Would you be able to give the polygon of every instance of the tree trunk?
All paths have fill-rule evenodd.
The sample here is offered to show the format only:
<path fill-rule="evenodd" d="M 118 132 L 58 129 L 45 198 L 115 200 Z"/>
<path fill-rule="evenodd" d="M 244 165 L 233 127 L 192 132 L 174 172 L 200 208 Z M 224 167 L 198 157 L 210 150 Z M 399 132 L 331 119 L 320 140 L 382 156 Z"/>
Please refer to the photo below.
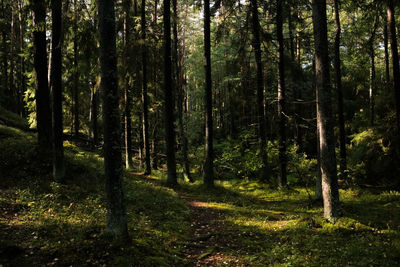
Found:
<path fill-rule="evenodd" d="M 304 151 L 303 142 L 303 130 L 302 126 L 304 113 L 303 109 L 302 100 L 302 95 L 303 95 L 301 86 L 297 86 L 296 90 L 296 94 L 297 102 L 300 102 L 299 103 L 296 108 L 296 129 L 297 131 L 296 142 L 298 146 L 298 152 L 302 152 Z M 300 72 L 302 70 L 301 59 L 301 41 L 300 30 L 296 24 L 296 53 L 295 62 L 297 63 L 297 67 Z M 299 21 L 301 17 L 301 12 L 299 6 L 297 6 L 296 9 L 296 21 Z"/>
<path fill-rule="evenodd" d="M 79 134 L 80 123 L 79 125 L 79 82 L 78 59 L 78 36 L 77 38 L 78 30 L 78 0 L 74 0 L 74 22 L 73 27 L 74 31 L 73 44 L 73 62 L 74 66 L 73 83 L 73 94 L 74 98 L 73 100 L 74 106 L 73 104 L 74 110 L 73 108 L 74 120 L 74 133 L 77 138 Z"/>
<path fill-rule="evenodd" d="M 322 182 L 321 163 L 321 159 L 319 134 L 319 129 L 317 124 L 317 169 L 316 180 L 315 191 L 314 200 L 317 202 L 321 202 L 321 204 L 323 199 L 322 190 Z"/>
<path fill-rule="evenodd" d="M 323 198 L 324 206 L 324 217 L 331 220 L 339 217 L 339 197 L 337 181 L 336 159 L 335 154 L 335 144 L 333 128 L 333 123 L 331 99 L 331 90 L 329 68 L 329 51 L 327 33 L 326 0 L 312 0 L 312 7 L 315 47 L 316 86 L 317 104 L 317 123 L 319 131 L 320 166 L 322 179 Z"/>
<path fill-rule="evenodd" d="M 264 94 L 263 81 L 264 77 L 263 70 L 262 57 L 262 53 L 260 43 L 260 28 L 259 21 L 257 0 L 251 0 L 252 23 L 253 33 L 254 38 L 253 43 L 256 64 L 257 94 L 258 128 L 258 134 L 260 149 L 260 156 L 262 164 L 262 171 L 260 179 L 263 182 L 270 180 L 268 168 L 268 163 L 266 151 L 267 144 L 266 141 L 266 129 L 264 111 Z M 233 122 L 230 123 L 233 124 Z"/>
<path fill-rule="evenodd" d="M 172 85 L 172 74 L 171 51 L 171 41 L 170 0 L 164 0 L 164 18 L 163 16 L 164 24 L 164 83 L 165 105 L 165 126 L 167 161 L 168 175 L 167 182 L 169 186 L 174 187 L 178 185 L 177 180 L 176 170 L 175 147 L 175 140 L 174 117 L 174 104 L 173 95 L 174 93 Z"/>
<path fill-rule="evenodd" d="M 92 142 L 94 147 L 98 146 L 99 142 L 98 137 L 98 97 L 99 81 L 95 83 L 94 83 L 92 88 L 91 97 L 91 116 L 90 121 L 91 119 L 91 125 L 93 136 L 93 140 Z"/>
<path fill-rule="evenodd" d="M 99 31 L 101 73 L 101 86 L 103 102 L 104 140 L 104 160 L 106 180 L 107 212 L 107 224 L 105 233 L 115 238 L 128 239 L 128 234 L 126 212 L 123 185 L 123 177 L 121 147 L 121 136 L 120 125 L 117 64 L 116 43 L 115 17 L 114 4 L 114 0 L 98 0 Z"/>
<path fill-rule="evenodd" d="M 204 184 L 208 187 L 214 187 L 214 176 L 213 167 L 214 163 L 213 138 L 213 129 L 212 106 L 212 89 L 211 66 L 211 56 L 210 19 L 210 0 L 204 0 L 204 46 L 205 68 L 205 105 L 206 109 L 205 132 L 205 153 L 204 176 Z"/>
<path fill-rule="evenodd" d="M 45 1 L 41 0 L 33 0 L 34 22 L 35 25 L 33 34 L 34 38 L 34 68 L 36 76 L 36 113 L 38 136 L 38 142 L 41 149 L 50 151 L 51 147 L 51 118 L 50 101 L 48 83 L 46 36 L 46 8 Z"/>
<path fill-rule="evenodd" d="M 159 109 L 159 105 L 155 105 L 154 116 L 154 123 L 152 132 L 151 153 L 152 169 L 157 170 L 158 168 L 158 127 L 160 115 L 158 114 L 160 113 Z M 154 52 L 153 54 L 152 75 L 152 81 L 154 90 L 153 94 L 157 102 L 159 100 L 159 96 L 157 78 L 157 67 L 156 63 L 158 59 L 158 54 L 157 56 Z M 152 22 L 153 26 L 156 26 L 158 21 L 158 0 L 154 0 L 154 9 Z"/>
<path fill-rule="evenodd" d="M 148 107 L 148 101 L 147 68 L 147 61 L 146 30 L 146 25 L 145 0 L 142 0 L 141 13 L 142 43 L 143 41 L 142 54 L 142 92 L 143 114 L 143 138 L 145 162 L 145 175 L 151 174 L 150 148 L 149 135 L 149 130 Z"/>
<path fill-rule="evenodd" d="M 397 42 L 396 27 L 393 0 L 388 0 L 387 15 L 388 13 L 388 20 L 390 35 L 391 52 L 392 58 L 393 81 L 393 85 L 395 93 L 396 113 L 397 131 L 400 132 L 400 72 L 399 59 Z"/>
<path fill-rule="evenodd" d="M 179 43 L 178 36 L 178 21 L 177 0 L 172 0 L 173 6 L 173 45 L 174 43 L 173 52 L 175 68 L 175 82 L 177 90 L 177 96 L 178 120 L 179 134 L 181 142 L 182 152 L 181 150 L 182 156 L 184 177 L 191 182 L 193 182 L 190 172 L 190 167 L 188 159 L 188 141 L 185 132 L 183 120 L 184 89 L 183 78 L 183 73 L 181 59 L 184 55 L 180 55 L 179 51 L 180 51 L 178 43 Z"/>
<path fill-rule="evenodd" d="M 375 41 L 375 37 L 378 24 L 378 19 L 376 16 L 374 26 L 369 42 L 369 46 L 370 66 L 370 82 L 369 95 L 370 115 L 370 125 L 374 127 L 375 107 L 375 90 L 376 92 L 375 83 L 376 74 L 375 61 L 375 47 L 374 45 Z"/>
<path fill-rule="evenodd" d="M 335 57 L 334 62 L 336 81 L 336 85 L 338 102 L 338 117 L 339 129 L 340 151 L 340 178 L 345 179 L 347 178 L 346 172 L 347 168 L 346 147 L 346 137 L 344 117 L 343 98 L 342 78 L 341 69 L 340 46 L 341 38 L 341 29 L 339 7 L 339 0 L 334 0 L 335 17 L 336 27 L 336 32 L 334 45 Z"/>
<path fill-rule="evenodd" d="M 289 6 L 288 9 L 288 20 L 289 38 L 289 42 L 290 48 L 289 46 L 290 51 L 290 55 L 292 62 L 295 62 L 296 57 L 295 56 L 295 45 L 293 31 L 292 13 L 292 7 Z"/>
<path fill-rule="evenodd" d="M 2 55 L 2 88 L 2 92 L 0 92 L 0 97 L 2 97 L 1 101 L 6 107 L 8 101 L 4 99 L 4 96 L 6 96 L 8 92 L 7 91 L 9 86 L 8 85 L 8 53 L 3 52 Z M 2 30 L 2 51 L 7 51 L 7 37 L 6 26 L 4 26 Z M 2 0 L 1 5 L 2 3 L 2 17 L 5 18 L 5 13 L 6 7 L 4 1 L 5 0 Z"/>
<path fill-rule="evenodd" d="M 279 159 L 280 169 L 279 186 L 283 187 L 287 185 L 287 171 L 286 138 L 286 98 L 285 74 L 284 55 L 283 27 L 282 8 L 283 0 L 277 0 L 277 15 L 276 19 L 277 27 L 278 53 L 278 66 L 279 70 L 278 75 L 278 108 L 279 130 Z"/>
<path fill-rule="evenodd" d="M 384 26 L 384 46 L 385 64 L 385 76 L 386 80 L 385 81 L 388 86 L 390 83 L 390 63 L 389 56 L 388 39 L 388 27 L 386 23 Z"/>
<path fill-rule="evenodd" d="M 53 131 L 53 177 L 58 182 L 64 182 L 65 174 L 63 140 L 63 126 L 62 103 L 62 52 L 61 48 L 62 46 L 61 42 L 62 26 L 62 0 L 51 0 L 52 18 L 52 56 L 50 85 L 53 99 L 52 103 L 53 105 L 52 109 Z"/>
<path fill-rule="evenodd" d="M 15 112 L 17 112 L 17 97 L 18 95 L 16 91 L 16 87 L 14 78 L 15 62 L 15 12 L 14 3 L 11 3 L 11 18 L 10 45 L 10 62 L 9 83 L 9 88 L 10 94 L 9 94 L 11 98 L 9 100 L 11 109 Z"/>
<path fill-rule="evenodd" d="M 128 51 L 130 46 L 130 31 L 131 23 L 130 14 L 131 4 L 131 0 L 125 0 L 124 3 L 125 20 L 124 23 L 124 38 L 125 36 L 123 63 L 124 61 L 124 123 L 124 127 L 125 135 L 124 133 L 125 151 L 125 165 L 126 169 L 133 167 L 132 156 L 132 129 L 131 108 L 132 108 L 130 87 L 129 80 L 129 69 L 128 65 L 129 53 Z"/>
<path fill-rule="evenodd" d="M 24 117 L 26 113 L 25 110 L 23 98 L 26 90 L 25 64 L 25 60 L 23 56 L 20 56 L 19 76 L 18 74 L 18 76 L 20 84 L 19 91 L 18 97 L 19 96 L 18 102 L 20 115 Z M 24 28 L 23 15 L 22 1 L 20 0 L 18 2 L 18 11 L 19 33 L 19 53 L 22 54 L 24 53 L 25 43 L 24 36 L 25 32 Z"/>

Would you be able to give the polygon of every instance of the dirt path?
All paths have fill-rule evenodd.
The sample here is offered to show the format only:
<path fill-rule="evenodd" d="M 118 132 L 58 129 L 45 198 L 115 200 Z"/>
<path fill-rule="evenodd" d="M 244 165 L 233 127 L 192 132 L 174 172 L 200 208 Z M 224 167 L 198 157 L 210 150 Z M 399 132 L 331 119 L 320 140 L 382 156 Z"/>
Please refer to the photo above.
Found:
<path fill-rule="evenodd" d="M 191 231 L 191 236 L 187 243 L 183 252 L 183 256 L 192 262 L 186 266 L 245 266 L 240 258 L 236 256 L 230 255 L 229 251 L 233 251 L 235 246 L 235 240 L 237 237 L 237 233 L 229 229 L 230 228 L 226 224 L 224 211 L 213 207 L 207 202 L 201 201 L 195 197 L 177 190 L 176 192 L 181 199 L 186 203 L 191 213 L 190 221 Z M 143 175 L 139 173 L 133 173 L 139 178 L 158 185 L 162 185 L 159 180 L 148 179 Z"/>
<path fill-rule="evenodd" d="M 224 215 L 223 211 L 210 207 L 209 203 L 200 201 L 187 194 L 177 192 L 182 200 L 184 200 L 191 212 L 191 239 L 187 244 L 184 253 L 185 257 L 195 263 L 194 266 L 245 266 L 239 262 L 241 262 L 240 258 L 227 254 L 226 252 L 232 245 L 233 238 L 232 236 L 234 233 L 228 229 L 225 224 Z"/>

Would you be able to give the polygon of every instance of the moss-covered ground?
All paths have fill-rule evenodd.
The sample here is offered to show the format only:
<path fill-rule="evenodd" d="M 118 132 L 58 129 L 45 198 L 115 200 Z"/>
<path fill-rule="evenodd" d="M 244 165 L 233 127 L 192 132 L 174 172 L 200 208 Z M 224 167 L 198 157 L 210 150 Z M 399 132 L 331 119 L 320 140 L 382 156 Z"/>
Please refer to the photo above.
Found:
<path fill-rule="evenodd" d="M 0 125 L 0 266 L 194 266 L 199 265 L 224 266 L 398 266 L 400 259 L 400 193 L 395 191 L 385 191 L 358 189 L 340 190 L 341 196 L 343 217 L 334 224 L 322 220 L 322 208 L 310 200 L 311 189 L 299 188 L 279 190 L 254 181 L 219 181 L 215 189 L 205 189 L 198 180 L 194 185 L 180 180 L 181 186 L 174 191 L 163 186 L 164 172 L 154 170 L 153 175 L 146 177 L 130 172 L 125 173 L 125 186 L 131 243 L 122 244 L 105 239 L 102 234 L 106 217 L 102 158 L 96 151 L 88 152 L 71 143 L 65 142 L 66 151 L 67 183 L 62 185 L 52 181 L 50 160 L 38 152 L 35 133 L 23 131 L 18 125 Z"/>

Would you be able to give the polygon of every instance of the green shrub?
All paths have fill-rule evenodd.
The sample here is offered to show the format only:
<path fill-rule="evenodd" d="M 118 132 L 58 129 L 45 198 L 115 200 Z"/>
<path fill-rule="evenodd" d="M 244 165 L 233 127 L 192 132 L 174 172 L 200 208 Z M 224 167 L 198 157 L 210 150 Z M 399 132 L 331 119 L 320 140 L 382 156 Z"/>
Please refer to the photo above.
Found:
<path fill-rule="evenodd" d="M 353 182 L 357 184 L 381 185 L 380 184 L 392 185 L 398 179 L 394 179 L 393 175 L 399 173 L 399 169 L 397 157 L 395 151 L 396 144 L 396 139 L 385 135 L 375 130 L 370 129 L 351 136 L 352 138 L 349 150 L 349 156 L 348 165 Z M 385 141 L 387 140 L 391 140 L 391 142 Z"/>

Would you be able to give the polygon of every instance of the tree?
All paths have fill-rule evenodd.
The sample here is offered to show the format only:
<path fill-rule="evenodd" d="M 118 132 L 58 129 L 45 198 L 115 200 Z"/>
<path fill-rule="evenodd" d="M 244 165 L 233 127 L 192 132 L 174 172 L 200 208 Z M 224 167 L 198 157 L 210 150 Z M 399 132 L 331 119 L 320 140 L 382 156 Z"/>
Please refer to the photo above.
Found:
<path fill-rule="evenodd" d="M 390 41 L 392 60 L 393 82 L 393 86 L 395 93 L 396 111 L 396 115 L 397 131 L 400 132 L 400 69 L 399 62 L 398 47 L 396 31 L 395 12 L 393 2 L 393 0 L 388 0 L 387 5 L 387 13 L 390 36 Z"/>
<path fill-rule="evenodd" d="M 34 12 L 34 28 L 33 32 L 34 42 L 34 68 L 36 79 L 35 78 L 36 88 L 36 115 L 38 135 L 38 141 L 40 148 L 50 151 L 51 147 L 51 121 L 50 100 L 48 84 L 47 54 L 46 41 L 46 5 L 44 0 L 33 0 L 31 4 Z"/>
<path fill-rule="evenodd" d="M 378 16 L 376 16 L 372 30 L 371 36 L 370 37 L 368 46 L 370 59 L 370 81 L 369 94 L 370 116 L 370 125 L 374 127 L 375 121 L 375 98 L 376 90 L 375 86 L 376 82 L 376 76 L 375 55 L 375 39 L 378 23 Z"/>
<path fill-rule="evenodd" d="M 78 0 L 74 0 L 74 10 L 73 33 L 73 64 L 74 68 L 73 81 L 73 99 L 74 129 L 74 133 L 77 138 L 78 138 L 80 125 L 79 120 L 79 80 L 78 57 L 78 22 Z"/>
<path fill-rule="evenodd" d="M 125 239 L 128 238 L 127 220 L 126 215 L 124 193 L 123 188 L 120 126 L 119 103 L 117 69 L 116 40 L 115 21 L 114 0 L 98 0 L 99 31 L 101 74 L 101 85 L 103 104 L 104 138 L 104 160 L 106 180 L 107 212 L 107 224 L 105 232 L 113 237 Z"/>
<path fill-rule="evenodd" d="M 124 27 L 125 32 L 124 33 L 124 54 L 123 58 L 124 66 L 124 106 L 125 104 L 124 114 L 125 146 L 125 165 L 127 169 L 133 166 L 132 157 L 132 128 L 131 107 L 132 109 L 130 86 L 129 82 L 128 61 L 129 57 L 128 52 L 130 45 L 130 41 L 131 31 L 130 33 L 131 21 L 130 13 L 131 5 L 131 0 L 124 0 L 124 10 L 125 14 Z"/>
<path fill-rule="evenodd" d="M 315 58 L 316 80 L 317 110 L 317 123 L 319 131 L 320 166 L 322 178 L 322 182 L 324 210 L 324 217 L 331 220 L 339 217 L 339 197 L 337 181 L 336 159 L 335 154 L 335 144 L 333 128 L 333 123 L 331 101 L 331 90 L 329 68 L 329 53 L 327 33 L 326 0 L 312 0 L 313 27 L 315 44 Z"/>
<path fill-rule="evenodd" d="M 172 0 L 173 8 L 173 53 L 175 72 L 174 71 L 175 88 L 177 88 L 177 104 L 178 118 L 179 136 L 181 141 L 182 153 L 183 169 L 185 178 L 192 182 L 193 180 L 190 173 L 190 169 L 188 157 L 188 142 L 184 128 L 183 117 L 184 93 L 184 88 L 183 67 L 182 69 L 184 55 L 180 55 L 180 50 L 178 36 L 178 19 L 177 0 Z M 187 10 L 187 4 L 186 7 Z"/>
<path fill-rule="evenodd" d="M 337 96 L 338 102 L 337 100 L 338 116 L 339 131 L 340 149 L 340 170 L 341 176 L 344 180 L 346 177 L 347 164 L 346 153 L 346 136 L 344 119 L 343 108 L 343 98 L 342 77 L 341 64 L 340 53 L 341 31 L 340 17 L 339 8 L 339 0 L 334 0 L 335 17 L 336 27 L 336 32 L 334 46 L 334 61 L 336 84 Z"/>
<path fill-rule="evenodd" d="M 175 151 L 175 144 L 174 115 L 174 106 L 172 80 L 172 73 L 171 50 L 171 24 L 170 17 L 171 19 L 170 8 L 170 0 L 164 0 L 164 15 L 163 19 L 164 31 L 164 80 L 165 110 L 164 115 L 165 113 L 165 131 L 167 158 L 167 162 L 168 176 L 167 181 L 168 185 L 172 187 L 177 186 L 176 166 Z"/>
<path fill-rule="evenodd" d="M 257 75 L 256 73 L 257 87 L 257 104 L 258 126 L 258 131 L 260 147 L 260 154 L 261 160 L 263 164 L 262 170 L 261 181 L 265 181 L 269 180 L 268 166 L 266 151 L 266 122 L 264 114 L 264 104 L 265 106 L 263 82 L 264 77 L 262 59 L 262 54 L 260 42 L 260 28 L 259 21 L 257 0 L 251 0 L 252 21 L 253 37 L 254 54 L 256 63 Z"/>
<path fill-rule="evenodd" d="M 204 176 L 204 184 L 208 187 L 213 187 L 214 185 L 213 160 L 214 162 L 213 139 L 213 128 L 212 105 L 212 88 L 211 65 L 211 48 L 210 25 L 210 4 L 209 0 L 204 0 L 204 46 L 205 68 L 205 105 L 206 109 L 205 132 L 205 153 Z"/>
<path fill-rule="evenodd" d="M 53 141 L 53 175 L 55 180 L 59 182 L 63 182 L 65 174 L 63 142 L 63 126 L 62 103 L 62 53 L 61 49 L 62 17 L 62 0 L 51 0 L 52 18 L 52 41 L 51 74 L 50 83 L 52 94 L 52 103 Z"/>
<path fill-rule="evenodd" d="M 141 9 L 141 18 L 142 40 L 143 44 L 142 49 L 142 92 L 143 114 L 143 139 L 145 159 L 145 174 L 147 175 L 151 174 L 150 148 L 149 135 L 149 127 L 148 104 L 148 87 L 147 82 L 148 84 L 147 73 L 147 57 L 146 34 L 146 5 L 145 0 L 142 0 Z"/>
<path fill-rule="evenodd" d="M 287 166 L 286 143 L 286 97 L 285 74 L 284 53 L 283 30 L 283 21 L 282 10 L 283 0 L 277 0 L 277 13 L 276 17 L 277 29 L 278 51 L 278 107 L 279 129 L 279 155 L 280 173 L 279 186 L 284 187 L 287 183 Z"/>

